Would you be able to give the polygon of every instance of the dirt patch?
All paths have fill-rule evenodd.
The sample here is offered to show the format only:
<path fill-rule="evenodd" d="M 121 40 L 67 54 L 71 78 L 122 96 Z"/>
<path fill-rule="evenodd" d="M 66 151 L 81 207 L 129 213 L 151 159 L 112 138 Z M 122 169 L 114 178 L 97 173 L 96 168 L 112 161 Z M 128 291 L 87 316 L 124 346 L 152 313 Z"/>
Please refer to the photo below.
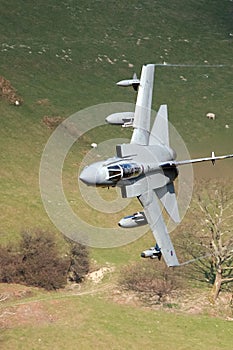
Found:
<path fill-rule="evenodd" d="M 114 289 L 109 297 L 115 302 L 119 304 L 125 304 L 143 308 L 144 307 L 148 308 L 152 310 L 163 310 L 169 312 L 176 313 L 180 313 L 192 315 L 202 315 L 204 314 L 209 316 L 222 318 L 228 321 L 233 321 L 233 316 L 232 293 L 222 292 L 217 300 L 214 305 L 210 303 L 208 291 L 204 291 L 196 290 L 190 292 L 190 290 L 177 292 L 177 291 L 168 296 L 161 301 L 159 301 L 156 297 L 149 300 L 146 296 L 141 293 L 136 293 L 131 291 L 127 291 L 120 289 Z"/>
<path fill-rule="evenodd" d="M 44 116 L 42 120 L 43 124 L 47 126 L 47 127 L 51 129 L 55 129 L 56 127 L 62 123 L 63 123 L 62 126 L 64 128 L 64 132 L 66 132 L 73 137 L 76 138 L 80 137 L 82 134 L 82 132 L 77 128 L 76 124 L 69 121 L 69 118 L 67 119 L 63 117 L 59 116 Z"/>
<path fill-rule="evenodd" d="M 26 299 L 33 296 L 37 293 L 39 289 L 15 284 L 0 284 L 0 329 L 11 328 L 18 325 L 45 323 L 53 322 L 55 318 L 51 316 L 40 301 L 31 301 Z"/>
<path fill-rule="evenodd" d="M 103 267 L 99 269 L 90 273 L 87 275 L 87 279 L 91 280 L 92 282 L 97 283 L 101 282 L 105 275 L 110 273 L 114 271 L 114 267 Z"/>
<path fill-rule="evenodd" d="M 0 76 L 0 96 L 4 98 L 11 104 L 18 106 L 22 104 L 23 102 L 23 101 L 22 97 L 18 94 L 16 89 L 11 85 L 10 81 L 6 79 L 2 76 Z"/>
<path fill-rule="evenodd" d="M 2 283 L 1 285 L 0 283 L 0 304 L 1 306 L 3 302 L 8 301 L 16 301 L 23 298 L 30 297 L 34 295 L 34 293 L 30 287 L 24 286 L 17 284 L 6 284 Z"/>
<path fill-rule="evenodd" d="M 64 304 L 66 299 L 72 296 L 95 295 L 98 293 L 104 293 L 112 288 L 112 284 L 101 284 L 99 285 L 93 284 L 91 288 L 89 285 L 88 289 L 83 288 L 79 285 L 75 284 L 65 287 L 67 288 L 56 293 L 56 295 L 52 294 L 54 292 L 45 292 L 41 294 L 41 288 L 27 287 L 19 285 L 9 284 L 0 284 L 0 329 L 7 329 L 25 325 L 37 325 L 53 323 L 61 319 L 61 308 L 64 309 Z M 28 300 L 27 297 L 34 297 L 39 291 L 40 293 L 39 297 L 35 300 Z"/>
<path fill-rule="evenodd" d="M 46 323 L 50 323 L 55 321 L 54 315 L 49 314 L 41 302 L 29 302 L 25 304 L 24 303 L 19 305 L 6 308 L 0 315 L 0 328 L 11 328 L 18 325 L 33 325 Z"/>
<path fill-rule="evenodd" d="M 50 116 L 44 116 L 42 122 L 43 120 L 43 122 L 48 128 L 53 129 L 55 128 L 65 120 L 66 119 L 60 116 L 48 117 Z"/>
<path fill-rule="evenodd" d="M 140 298 L 136 293 L 129 291 L 123 291 L 117 288 L 113 290 L 111 295 L 111 299 L 115 302 L 122 305 L 125 304 L 137 307 L 143 306 L 143 304 Z"/>
<path fill-rule="evenodd" d="M 36 103 L 37 105 L 42 106 L 48 106 L 50 103 L 49 99 L 45 98 L 43 99 L 37 100 Z"/>
<path fill-rule="evenodd" d="M 209 293 L 208 291 L 194 290 L 191 291 L 189 290 L 184 291 L 177 293 L 166 301 L 165 305 L 173 307 L 173 306 L 178 310 L 185 313 L 192 314 L 207 314 L 214 317 L 221 317 L 230 320 L 233 316 L 232 293 L 228 292 L 221 292 L 218 298 L 214 304 L 210 303 Z"/>

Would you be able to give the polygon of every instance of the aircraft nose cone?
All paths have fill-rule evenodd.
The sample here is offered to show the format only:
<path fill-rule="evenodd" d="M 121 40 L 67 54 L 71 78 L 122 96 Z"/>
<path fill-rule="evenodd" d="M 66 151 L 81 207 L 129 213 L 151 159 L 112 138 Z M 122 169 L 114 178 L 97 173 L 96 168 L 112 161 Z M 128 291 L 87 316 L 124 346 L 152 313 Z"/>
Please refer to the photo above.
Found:
<path fill-rule="evenodd" d="M 119 228 L 120 227 L 123 227 L 122 222 L 122 218 L 118 223 Z"/>
<path fill-rule="evenodd" d="M 118 86 L 122 86 L 122 82 L 124 85 L 124 81 L 122 80 L 123 81 L 119 81 L 115 84 Z"/>
<path fill-rule="evenodd" d="M 100 161 L 102 162 L 97 162 L 85 167 L 80 174 L 79 179 L 87 185 L 92 186 L 104 185 L 106 181 L 107 173 L 107 172 L 104 166 L 103 168 L 103 163 L 105 162 Z"/>
<path fill-rule="evenodd" d="M 97 181 L 97 169 L 95 167 L 91 166 L 86 166 L 82 171 L 79 177 L 80 180 L 86 184 L 90 186 L 92 186 L 96 185 Z"/>
<path fill-rule="evenodd" d="M 110 115 L 106 117 L 105 120 L 107 123 L 111 124 L 113 121 L 112 115 Z"/>

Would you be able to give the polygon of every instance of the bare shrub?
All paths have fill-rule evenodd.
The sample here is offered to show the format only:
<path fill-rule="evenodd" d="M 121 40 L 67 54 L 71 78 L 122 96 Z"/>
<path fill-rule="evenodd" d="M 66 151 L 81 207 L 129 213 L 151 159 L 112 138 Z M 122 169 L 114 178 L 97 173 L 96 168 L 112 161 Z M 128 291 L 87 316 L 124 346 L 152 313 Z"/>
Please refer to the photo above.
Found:
<path fill-rule="evenodd" d="M 19 283 L 20 281 L 21 267 L 20 269 L 21 262 L 21 258 L 18 253 L 13 250 L 12 247 L 4 247 L 0 246 L 0 282 L 5 283 Z"/>
<path fill-rule="evenodd" d="M 22 259 L 21 264 L 21 281 L 26 284 L 44 288 L 48 290 L 61 288 L 65 286 L 67 269 L 69 263 L 67 258 L 65 259 L 60 256 L 54 237 L 50 232 L 36 231 L 35 233 L 25 232 L 23 233 L 19 248 Z"/>
<path fill-rule="evenodd" d="M 53 234 L 49 232 L 46 232 L 39 230 L 32 232 L 22 232 L 19 246 L 15 247 L 11 245 L 4 247 L 0 247 L 0 282 L 5 283 L 17 283 L 45 288 L 47 290 L 58 289 L 63 287 L 67 284 L 67 279 L 73 282 L 81 282 L 89 270 L 89 256 L 87 248 L 80 244 L 69 241 L 66 256 L 62 256 L 58 248 Z"/>
<path fill-rule="evenodd" d="M 60 116 L 53 116 L 55 117 L 44 116 L 42 122 L 43 120 L 43 122 L 47 127 L 51 129 L 55 128 L 65 120 L 66 119 Z"/>
<path fill-rule="evenodd" d="M 189 212 L 189 216 L 183 221 L 179 227 L 179 244 L 186 259 L 191 259 L 192 263 L 188 268 L 188 272 L 189 278 L 212 285 L 212 290 L 210 295 L 210 299 L 213 304 L 217 298 L 221 290 L 228 290 L 232 291 L 233 281 L 233 246 L 232 225 L 233 221 L 232 208 L 233 201 L 232 180 L 221 179 L 221 180 L 212 181 L 208 183 L 203 180 L 196 183 L 195 195 Z"/>
<path fill-rule="evenodd" d="M 69 281 L 76 282 L 78 283 L 82 281 L 84 277 L 89 271 L 90 266 L 89 257 L 89 252 L 86 246 L 85 246 L 81 244 L 70 241 L 70 245 L 69 258 L 70 262 L 68 270 L 68 276 L 67 276 Z"/>
<path fill-rule="evenodd" d="M 164 300 L 175 290 L 180 286 L 180 278 L 174 273 L 173 269 L 163 266 L 158 269 L 158 265 L 155 265 L 152 261 L 148 261 L 148 263 L 141 262 L 135 263 L 129 266 L 123 268 L 119 282 L 122 287 L 128 290 L 134 291 L 138 293 L 145 299 L 148 301 L 155 299 L 159 302 Z"/>

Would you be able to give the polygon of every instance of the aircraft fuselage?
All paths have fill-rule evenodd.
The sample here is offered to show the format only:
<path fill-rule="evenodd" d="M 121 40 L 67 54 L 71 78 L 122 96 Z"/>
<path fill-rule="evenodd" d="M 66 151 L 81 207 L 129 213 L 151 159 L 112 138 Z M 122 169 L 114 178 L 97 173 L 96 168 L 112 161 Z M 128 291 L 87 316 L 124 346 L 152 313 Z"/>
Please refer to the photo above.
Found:
<path fill-rule="evenodd" d="M 178 174 L 177 169 L 174 173 L 174 167 L 171 169 L 164 168 L 159 165 L 162 162 L 168 162 L 175 159 L 176 155 L 175 152 L 170 148 L 163 145 L 159 146 L 140 146 L 139 151 L 137 147 L 137 155 L 130 155 L 125 159 L 120 157 L 110 158 L 104 161 L 97 162 L 85 167 L 79 177 L 81 181 L 90 186 L 112 187 L 132 184 L 144 177 L 157 174 L 158 182 L 158 187 L 161 187 L 160 183 L 162 177 L 162 184 L 171 182 L 171 171 L 172 173 L 172 181 Z M 134 145 L 129 145 L 132 150 L 134 150 Z"/>

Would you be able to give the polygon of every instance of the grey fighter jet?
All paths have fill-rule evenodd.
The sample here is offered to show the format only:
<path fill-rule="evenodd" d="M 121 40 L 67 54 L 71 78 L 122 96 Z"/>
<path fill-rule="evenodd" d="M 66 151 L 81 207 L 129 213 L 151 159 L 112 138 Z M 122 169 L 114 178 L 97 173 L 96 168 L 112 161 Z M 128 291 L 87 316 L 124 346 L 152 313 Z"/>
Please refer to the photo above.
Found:
<path fill-rule="evenodd" d="M 101 187 L 120 186 L 123 198 L 133 197 L 137 197 L 143 208 L 144 213 L 139 214 L 139 218 L 146 224 L 148 223 L 156 241 L 155 247 L 145 251 L 141 254 L 142 257 L 161 258 L 161 254 L 168 266 L 178 266 L 179 264 L 176 254 L 161 212 L 160 201 L 167 212 L 174 222 L 179 223 L 180 219 L 174 185 L 174 181 L 178 175 L 177 167 L 184 164 L 206 161 L 212 161 L 213 163 L 218 159 L 232 158 L 233 154 L 218 157 L 212 152 L 211 157 L 180 161 L 176 161 L 176 153 L 170 146 L 169 137 L 167 105 L 161 105 L 151 130 L 150 129 L 150 123 L 153 85 L 155 65 L 153 64 L 143 65 L 138 88 L 138 92 L 133 123 L 133 132 L 131 140 L 129 144 L 116 145 L 116 157 L 94 163 L 84 168 L 79 177 L 81 181 L 90 186 L 103 186 Z M 132 222 L 137 226 L 138 215 L 132 217 Z M 127 223 L 130 217 L 125 217 L 121 224 Z"/>

